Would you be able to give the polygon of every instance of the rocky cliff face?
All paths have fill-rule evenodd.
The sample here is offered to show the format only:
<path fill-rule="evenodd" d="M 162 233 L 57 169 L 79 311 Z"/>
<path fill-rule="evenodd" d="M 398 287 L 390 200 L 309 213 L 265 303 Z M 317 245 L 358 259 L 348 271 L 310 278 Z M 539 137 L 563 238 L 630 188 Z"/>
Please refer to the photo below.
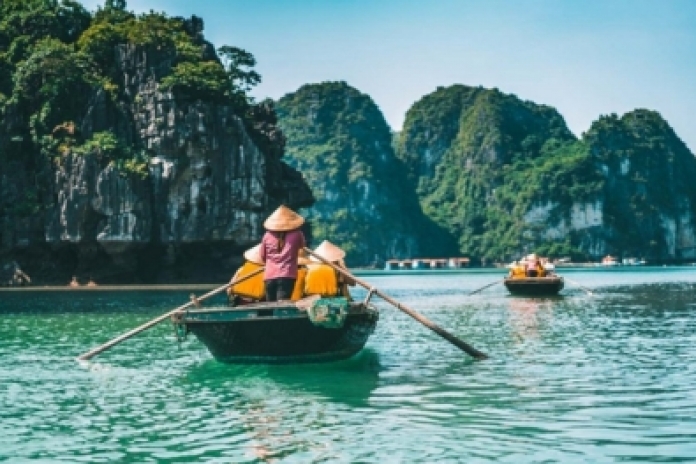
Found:
<path fill-rule="evenodd" d="M 601 117 L 574 147 L 583 155 L 583 165 L 592 167 L 583 174 L 577 169 L 571 172 L 577 174 L 571 187 L 577 191 L 565 199 L 557 187 L 555 194 L 537 196 L 525 214 L 523 220 L 527 229 L 537 231 L 528 242 L 539 244 L 570 239 L 575 249 L 596 260 L 607 254 L 627 258 L 643 258 L 653 262 L 681 262 L 694 260 L 696 256 L 696 188 L 692 180 L 696 174 L 696 161 L 693 155 L 659 114 L 645 110 L 637 110 L 620 117 L 616 115 Z"/>
<path fill-rule="evenodd" d="M 575 140 L 561 116 L 552 108 L 523 101 L 495 90 L 456 85 L 446 88 L 441 88 L 417 101 L 408 112 L 403 130 L 397 143 L 397 154 L 407 166 L 410 177 L 417 186 L 417 192 L 424 212 L 435 222 L 450 233 L 458 242 L 458 248 L 450 250 L 450 254 L 464 254 L 471 257 L 495 260 L 522 248 L 521 234 L 524 228 L 523 213 L 530 205 L 531 195 L 520 195 L 520 189 L 510 189 L 514 173 L 529 169 L 542 158 L 547 146 L 558 144 L 566 144 Z"/>
<path fill-rule="evenodd" d="M 248 127 L 231 107 L 182 99 L 160 89 L 159 80 L 171 71 L 172 56 L 155 50 L 131 45 L 117 46 L 117 64 L 123 90 L 117 99 L 109 98 L 103 89 L 94 92 L 79 127 L 85 139 L 102 131 L 111 131 L 120 139 L 142 148 L 148 155 L 148 173 L 140 176 L 117 169 L 113 163 L 105 164 L 98 152 L 87 153 L 65 152 L 56 166 L 51 167 L 50 192 L 44 200 L 44 213 L 18 223 L 5 218 L 2 238 L 4 249 L 43 249 L 42 253 L 57 253 L 65 264 L 61 270 L 115 282 L 173 280 L 204 281 L 229 277 L 239 252 L 261 239 L 263 220 L 280 202 L 294 208 L 310 206 L 314 199 L 298 172 L 281 162 L 283 135 L 273 127 L 265 133 L 261 117 L 253 137 Z M 16 190 L 21 181 L 4 172 L 2 179 L 3 191 Z M 39 269 L 37 264 L 22 267 L 29 274 L 42 274 L 50 281 L 50 269 Z M 254 109 L 272 119 L 274 110 L 266 104 Z"/>
<path fill-rule="evenodd" d="M 342 82 L 328 82 L 304 86 L 294 93 L 284 96 L 277 104 L 280 125 L 287 138 L 286 158 L 291 165 L 303 172 L 318 201 L 305 213 L 311 221 L 315 245 L 325 238 L 347 250 L 347 263 L 354 265 L 379 264 L 390 258 L 415 256 L 436 252 L 443 241 L 432 238 L 438 236 L 435 227 L 423 216 L 403 165 L 394 155 L 391 132 L 382 114 L 370 97 Z"/>
<path fill-rule="evenodd" d="M 659 262 L 693 260 L 696 256 L 696 236 L 694 226 L 696 222 L 696 185 L 692 182 L 696 175 L 696 159 L 663 118 L 656 112 L 645 110 L 635 110 L 620 117 L 613 115 L 600 118 L 583 137 L 582 141 L 596 170 L 596 179 L 603 187 L 598 193 L 595 205 L 595 225 L 586 227 L 579 238 L 581 246 L 595 256 L 610 254 L 627 257 L 640 257 Z"/>
<path fill-rule="evenodd" d="M 647 259 L 654 262 L 679 262 L 696 258 L 695 242 L 696 190 L 693 183 L 696 173 L 696 159 L 658 113 L 638 109 L 620 118 L 614 115 L 600 118 L 579 141 L 572 136 L 555 110 L 491 90 L 460 86 L 439 90 L 417 102 L 409 112 L 398 143 L 398 154 L 406 163 L 411 177 L 418 185 L 417 191 L 425 213 L 459 239 L 459 251 L 470 256 L 499 261 L 518 258 L 522 253 L 534 251 L 557 257 L 572 256 L 577 259 L 598 259 L 607 254 Z"/>

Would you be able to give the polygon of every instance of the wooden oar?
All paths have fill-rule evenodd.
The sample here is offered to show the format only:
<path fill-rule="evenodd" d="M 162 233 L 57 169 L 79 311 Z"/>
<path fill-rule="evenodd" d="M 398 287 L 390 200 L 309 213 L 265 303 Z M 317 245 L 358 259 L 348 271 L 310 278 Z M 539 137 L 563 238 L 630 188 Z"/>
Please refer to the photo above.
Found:
<path fill-rule="evenodd" d="M 467 296 L 470 296 L 481 291 L 494 285 L 500 283 L 504 281 L 504 279 L 502 280 L 498 280 L 489 284 L 486 285 L 469 293 Z"/>
<path fill-rule="evenodd" d="M 397 308 L 407 314 L 471 356 L 477 359 L 488 359 L 487 355 L 479 351 L 448 332 L 423 316 L 414 310 L 409 308 L 397 301 L 365 282 L 357 278 L 345 269 L 334 264 L 325 259 L 308 248 L 304 248 L 309 255 L 313 256 L 354 282 L 377 295 Z"/>
<path fill-rule="evenodd" d="M 583 286 L 576 281 L 575 281 L 564 276 L 563 278 L 568 281 L 574 284 L 579 287 L 585 291 L 591 296 L 593 295 L 593 291 L 592 290 L 588 288 Z"/>
<path fill-rule="evenodd" d="M 191 301 L 136 328 L 100 346 L 95 348 L 90 351 L 79 356 L 77 360 L 89 360 L 94 356 L 120 343 L 149 328 L 154 326 L 168 318 L 172 315 L 189 307 L 194 306 L 199 302 L 223 291 L 229 287 L 240 283 L 258 274 L 265 269 L 262 267 L 236 280 L 218 288 L 198 298 Z"/>

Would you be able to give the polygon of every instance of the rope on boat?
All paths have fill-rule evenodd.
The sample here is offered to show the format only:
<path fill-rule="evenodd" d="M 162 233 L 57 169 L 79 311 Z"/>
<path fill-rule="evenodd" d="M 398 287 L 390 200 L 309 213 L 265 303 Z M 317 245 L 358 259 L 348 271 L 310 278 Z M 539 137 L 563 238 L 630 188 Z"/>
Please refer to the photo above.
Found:
<path fill-rule="evenodd" d="M 171 319 L 172 326 L 176 340 L 181 348 L 182 342 L 186 341 L 189 330 L 187 324 L 181 322 L 187 317 L 189 313 L 188 309 L 184 310 L 179 312 L 172 315 L 170 321 Z"/>

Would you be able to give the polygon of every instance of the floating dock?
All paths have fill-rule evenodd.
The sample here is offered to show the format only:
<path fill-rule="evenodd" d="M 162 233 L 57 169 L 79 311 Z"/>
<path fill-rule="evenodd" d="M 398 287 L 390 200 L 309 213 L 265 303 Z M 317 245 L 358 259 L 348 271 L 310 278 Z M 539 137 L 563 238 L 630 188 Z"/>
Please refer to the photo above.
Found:
<path fill-rule="evenodd" d="M 403 260 L 394 259 L 388 260 L 385 265 L 385 270 L 391 271 L 400 270 L 418 270 L 441 269 L 455 269 L 468 267 L 470 262 L 469 258 L 461 257 L 452 257 L 450 258 L 423 258 L 401 259 Z"/>

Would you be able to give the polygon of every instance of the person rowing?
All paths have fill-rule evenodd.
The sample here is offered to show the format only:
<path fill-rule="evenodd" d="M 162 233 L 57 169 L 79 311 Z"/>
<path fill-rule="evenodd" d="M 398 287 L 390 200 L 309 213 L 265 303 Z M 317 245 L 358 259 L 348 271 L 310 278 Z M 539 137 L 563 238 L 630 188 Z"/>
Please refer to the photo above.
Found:
<path fill-rule="evenodd" d="M 286 206 L 282 205 L 264 221 L 264 227 L 267 231 L 263 236 L 260 246 L 260 257 L 265 266 L 264 276 L 266 301 L 290 300 L 298 275 L 298 267 L 299 253 L 305 246 L 305 238 L 300 228 L 304 223 L 304 218 Z"/>

